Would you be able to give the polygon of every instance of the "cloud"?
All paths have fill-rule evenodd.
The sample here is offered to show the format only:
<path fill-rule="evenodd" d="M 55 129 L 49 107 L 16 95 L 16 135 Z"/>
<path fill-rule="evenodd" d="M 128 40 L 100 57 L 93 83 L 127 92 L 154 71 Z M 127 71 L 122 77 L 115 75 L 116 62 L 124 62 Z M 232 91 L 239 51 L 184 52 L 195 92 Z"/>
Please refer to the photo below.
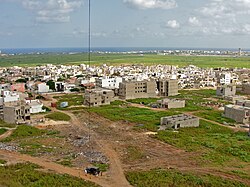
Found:
<path fill-rule="evenodd" d="M 174 29 L 176 29 L 180 28 L 180 24 L 175 20 L 169 20 L 167 23 L 167 27 Z"/>
<path fill-rule="evenodd" d="M 22 3 L 23 7 L 34 12 L 36 21 L 40 22 L 41 23 L 58 23 L 69 22 L 70 20 L 70 13 L 71 13 L 82 6 L 84 1 L 80 0 L 31 0 L 23 0 Z"/>
<path fill-rule="evenodd" d="M 189 20 L 188 21 L 191 26 L 200 26 L 201 24 L 197 17 L 189 17 Z"/>
<path fill-rule="evenodd" d="M 169 9 L 176 8 L 177 6 L 177 4 L 175 0 L 123 0 L 124 3 L 130 7 L 140 9 Z"/>

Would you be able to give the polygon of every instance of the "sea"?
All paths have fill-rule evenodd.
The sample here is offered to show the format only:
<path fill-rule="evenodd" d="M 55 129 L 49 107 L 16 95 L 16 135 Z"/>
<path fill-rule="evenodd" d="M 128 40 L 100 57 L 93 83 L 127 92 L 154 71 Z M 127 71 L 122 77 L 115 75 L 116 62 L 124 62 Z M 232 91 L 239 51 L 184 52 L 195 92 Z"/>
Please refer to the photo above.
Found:
<path fill-rule="evenodd" d="M 156 51 L 183 50 L 192 50 L 213 51 L 237 51 L 240 49 L 238 48 L 234 48 L 236 49 L 231 48 L 227 49 L 228 48 L 183 48 L 155 47 L 93 47 L 92 49 L 91 47 L 91 52 L 117 52 L 151 52 Z M 1 53 L 4 54 L 33 54 L 42 53 L 40 54 L 49 53 L 81 53 L 88 52 L 88 48 L 85 48 L 73 47 L 71 48 L 6 48 L 0 49 Z M 250 52 L 250 49 L 242 49 L 245 51 Z"/>

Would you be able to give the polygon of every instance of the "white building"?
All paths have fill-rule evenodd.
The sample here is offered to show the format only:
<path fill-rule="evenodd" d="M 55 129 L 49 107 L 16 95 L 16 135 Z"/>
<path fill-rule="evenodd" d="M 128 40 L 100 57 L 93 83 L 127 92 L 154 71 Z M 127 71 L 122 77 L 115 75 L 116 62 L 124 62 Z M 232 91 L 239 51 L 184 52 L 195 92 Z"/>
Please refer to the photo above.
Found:
<path fill-rule="evenodd" d="M 231 84 L 231 78 L 232 80 L 231 75 L 230 73 L 225 73 L 221 75 L 220 78 L 220 84 L 225 85 L 223 84 L 227 85 Z"/>
<path fill-rule="evenodd" d="M 46 83 L 41 83 L 37 85 L 38 87 L 38 93 L 48 93 L 49 91 L 49 87 L 50 86 L 46 85 Z"/>
<path fill-rule="evenodd" d="M 37 113 L 46 112 L 46 110 L 43 110 L 43 103 L 41 101 L 37 100 L 27 100 L 25 101 L 30 107 L 30 113 L 33 114 Z"/>
<path fill-rule="evenodd" d="M 96 81 L 96 85 L 97 87 L 106 88 L 113 89 L 115 88 L 119 88 L 119 83 L 123 82 L 122 81 L 122 77 L 116 77 L 112 78 L 108 77 L 100 77 L 102 78 L 98 78 Z"/>

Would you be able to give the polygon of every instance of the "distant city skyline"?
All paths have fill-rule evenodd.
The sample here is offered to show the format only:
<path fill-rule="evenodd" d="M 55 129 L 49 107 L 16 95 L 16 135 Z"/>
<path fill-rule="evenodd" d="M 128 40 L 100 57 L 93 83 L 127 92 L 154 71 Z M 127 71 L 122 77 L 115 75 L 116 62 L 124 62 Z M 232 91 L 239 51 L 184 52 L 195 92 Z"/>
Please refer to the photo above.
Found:
<path fill-rule="evenodd" d="M 195 0 L 191 1 L 183 0 L 110 0 L 106 1 L 100 0 L 91 0 L 91 13 L 92 47 L 179 47 L 202 48 L 250 48 L 250 23 L 249 19 L 250 11 L 250 0 Z M 45 48 L 62 47 L 86 47 L 88 43 L 88 11 L 88 0 L 0 0 L 0 48 Z"/>

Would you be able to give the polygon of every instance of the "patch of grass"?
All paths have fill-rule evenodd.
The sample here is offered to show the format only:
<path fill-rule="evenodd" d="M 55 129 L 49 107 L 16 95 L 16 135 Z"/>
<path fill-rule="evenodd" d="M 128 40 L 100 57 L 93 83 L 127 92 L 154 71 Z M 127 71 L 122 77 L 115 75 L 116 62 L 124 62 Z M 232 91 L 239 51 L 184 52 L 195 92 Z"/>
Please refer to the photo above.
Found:
<path fill-rule="evenodd" d="M 1 118 L 0 121 L 0 127 L 5 127 L 12 128 L 16 127 L 16 124 L 11 124 L 4 122 Z"/>
<path fill-rule="evenodd" d="M 94 166 L 99 168 L 101 170 L 99 171 L 105 172 L 109 169 L 109 165 L 104 163 L 93 163 Z"/>
<path fill-rule="evenodd" d="M 50 114 L 49 114 L 44 117 L 47 118 L 48 118 L 52 120 L 59 121 L 70 121 L 71 119 L 72 118 L 68 115 L 64 113 L 60 112 L 55 112 Z"/>
<path fill-rule="evenodd" d="M 45 186 L 70 187 L 98 187 L 94 183 L 85 181 L 81 179 L 67 175 L 66 174 L 62 175 L 51 173 L 47 173 L 40 171 L 36 170 L 41 168 L 40 167 L 36 165 L 27 163 L 26 164 L 22 163 L 19 164 L 13 165 L 8 166 L 0 167 L 0 186 L 22 187 L 32 187 Z"/>
<path fill-rule="evenodd" d="M 0 164 L 6 164 L 8 162 L 6 160 L 0 159 Z"/>
<path fill-rule="evenodd" d="M 198 175 L 198 176 L 188 173 L 182 173 L 174 170 L 168 171 L 166 170 L 157 169 L 149 171 L 131 172 L 126 173 L 127 180 L 129 181 L 131 185 L 138 187 L 150 187 L 154 186 L 161 187 L 198 187 L 196 186 L 203 187 L 213 186 L 234 187 L 244 187 L 248 186 L 244 184 L 243 183 L 231 180 L 221 178 L 216 176 L 210 175 Z"/>
<path fill-rule="evenodd" d="M 3 140 L 3 141 L 7 141 L 6 142 L 18 139 L 30 137 L 40 136 L 47 133 L 47 131 L 45 130 L 41 130 L 31 126 L 23 125 L 21 125 L 17 127 L 10 136 Z"/>
<path fill-rule="evenodd" d="M 41 144 L 37 142 L 23 142 L 19 144 L 21 145 L 19 146 L 23 149 L 20 152 L 23 154 L 28 154 L 32 156 L 36 156 L 40 154 L 41 153 L 45 153 L 43 152 L 49 153 L 53 151 L 53 148 L 44 146 Z"/>
<path fill-rule="evenodd" d="M 59 109 L 67 109 L 65 108 L 61 108 L 60 105 L 61 102 L 68 102 L 68 107 L 75 106 L 83 105 L 83 101 L 84 101 L 83 95 L 75 94 L 64 94 L 66 95 L 56 96 L 52 97 L 56 99 L 57 99 L 57 104 L 58 102 L 57 107 Z"/>
<path fill-rule="evenodd" d="M 3 128 L 0 128 L 0 135 L 5 134 L 3 133 L 7 132 L 7 129 Z"/>
<path fill-rule="evenodd" d="M 172 111 L 153 111 L 153 110 L 134 107 L 129 106 L 124 102 L 120 101 L 116 101 L 112 103 L 110 104 L 112 105 L 108 105 L 97 107 L 93 107 L 89 109 L 85 109 L 91 112 L 94 112 L 109 119 L 113 121 L 117 121 L 122 120 L 138 124 L 142 124 L 146 125 L 142 128 L 146 128 L 153 131 L 157 131 L 158 127 L 157 127 L 160 123 L 160 118 L 166 116 L 174 115 L 179 113 Z"/>
<path fill-rule="evenodd" d="M 160 140 L 177 147 L 184 149 L 188 151 L 201 151 L 203 156 L 203 160 L 206 162 L 210 162 L 220 164 L 222 164 L 227 161 L 235 158 L 244 162 L 250 162 L 250 140 L 246 132 L 236 132 L 226 127 L 221 126 L 201 120 L 200 121 L 200 127 L 194 128 L 183 128 L 176 132 L 171 130 L 161 131 L 156 135 L 154 137 Z"/>
<path fill-rule="evenodd" d="M 145 155 L 141 150 L 139 147 L 132 146 L 128 146 L 126 152 L 127 150 L 126 160 L 133 162 L 134 161 L 142 159 L 146 156 Z"/>
<path fill-rule="evenodd" d="M 207 111 L 203 111 L 195 113 L 194 114 L 194 115 L 210 120 L 223 124 L 224 122 L 229 123 L 235 123 L 235 120 L 230 119 L 222 116 L 223 112 L 222 111 L 214 110 L 205 110 Z"/>
<path fill-rule="evenodd" d="M 72 167 L 73 166 L 71 161 L 68 159 L 62 159 L 64 160 L 57 161 L 57 163 L 68 167 Z"/>

